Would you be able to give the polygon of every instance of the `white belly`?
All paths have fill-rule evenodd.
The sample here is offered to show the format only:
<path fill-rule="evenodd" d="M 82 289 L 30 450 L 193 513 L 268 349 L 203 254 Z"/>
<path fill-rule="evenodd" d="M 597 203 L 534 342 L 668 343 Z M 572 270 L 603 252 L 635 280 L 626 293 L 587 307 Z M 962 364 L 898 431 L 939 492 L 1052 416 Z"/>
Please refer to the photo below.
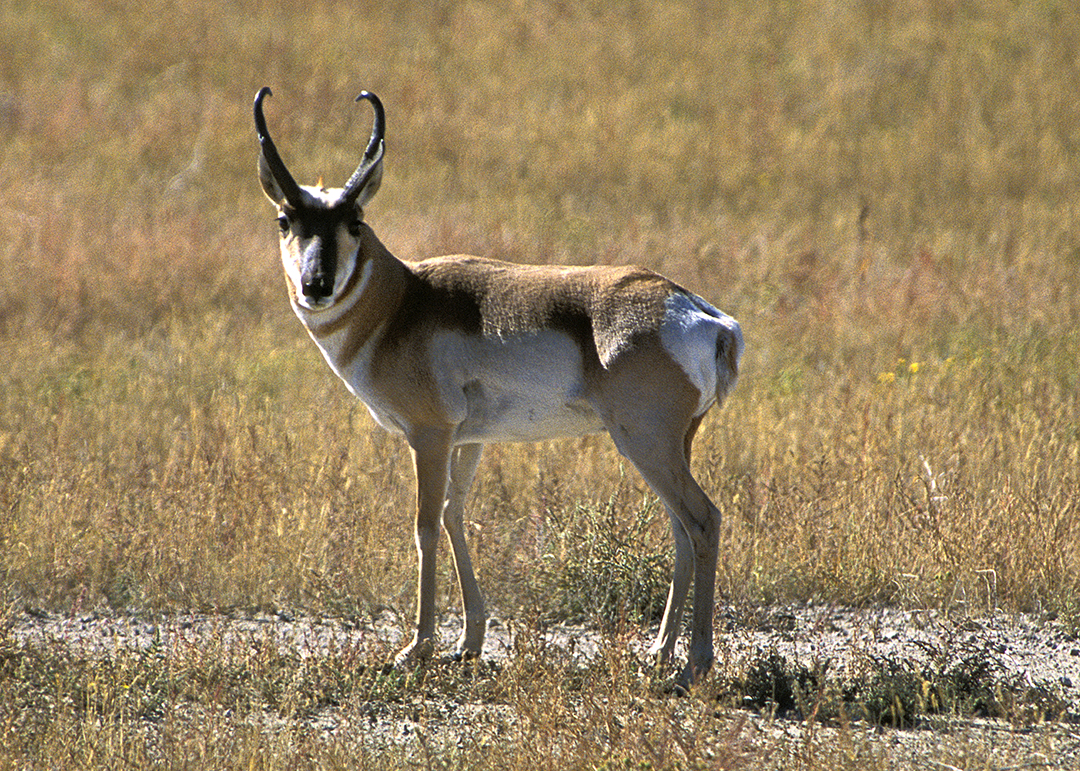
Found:
<path fill-rule="evenodd" d="M 530 441 L 594 433 L 604 430 L 600 418 L 584 399 L 583 371 L 580 351 L 575 342 L 562 333 L 548 331 L 502 339 L 466 336 L 455 332 L 439 333 L 432 341 L 432 364 L 441 397 L 451 420 L 458 425 L 456 438 L 459 443 L 501 441 Z"/>

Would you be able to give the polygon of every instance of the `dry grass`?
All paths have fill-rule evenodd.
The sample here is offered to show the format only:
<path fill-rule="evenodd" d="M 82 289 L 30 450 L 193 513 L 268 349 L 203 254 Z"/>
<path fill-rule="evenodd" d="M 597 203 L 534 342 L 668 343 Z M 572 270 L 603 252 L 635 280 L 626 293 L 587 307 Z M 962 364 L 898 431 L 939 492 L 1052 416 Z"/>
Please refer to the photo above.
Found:
<path fill-rule="evenodd" d="M 269 107 L 281 146 L 298 177 L 341 179 L 354 168 L 370 116 L 350 103 L 359 88 L 377 90 L 389 109 L 387 179 L 368 216 L 390 247 L 407 258 L 467 250 L 524 262 L 640 263 L 667 273 L 741 319 L 748 341 L 743 380 L 727 407 L 706 422 L 695 457 L 698 473 L 726 516 L 720 591 L 735 602 L 820 601 L 1080 613 L 1080 218 L 1076 204 L 1080 167 L 1080 14 L 1066 2 L 807 2 L 795 4 L 460 2 L 423 6 L 334 2 L 294 13 L 260 2 L 47 3 L 0 0 L 0 350 L 10 364 L 0 369 L 0 582 L 12 607 L 55 610 L 109 606 L 124 611 L 293 608 L 348 617 L 388 605 L 407 615 L 413 586 L 409 470 L 401 444 L 381 434 L 329 373 L 285 305 L 270 218 L 255 179 L 250 102 L 259 85 L 276 87 Z M 548 602 L 581 566 L 558 524 L 615 511 L 648 554 L 667 554 L 666 522 L 637 527 L 645 489 L 604 441 L 489 449 L 477 479 L 471 525 L 480 582 L 504 613 L 555 612 Z"/>

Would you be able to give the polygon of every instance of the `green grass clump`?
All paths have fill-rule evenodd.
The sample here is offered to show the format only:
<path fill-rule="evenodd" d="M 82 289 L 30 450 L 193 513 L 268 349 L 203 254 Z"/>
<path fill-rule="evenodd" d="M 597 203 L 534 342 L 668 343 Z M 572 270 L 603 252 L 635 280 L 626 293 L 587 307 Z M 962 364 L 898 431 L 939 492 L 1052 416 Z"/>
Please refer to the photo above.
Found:
<path fill-rule="evenodd" d="M 620 623 L 646 625 L 659 622 L 664 610 L 673 564 L 661 539 L 656 537 L 656 505 L 643 505 L 628 523 L 624 514 L 609 503 L 602 510 L 579 506 L 565 517 L 554 511 L 549 515 L 550 543 L 538 566 L 540 575 L 538 580 L 539 610 L 556 619 L 581 620 L 611 628 Z"/>

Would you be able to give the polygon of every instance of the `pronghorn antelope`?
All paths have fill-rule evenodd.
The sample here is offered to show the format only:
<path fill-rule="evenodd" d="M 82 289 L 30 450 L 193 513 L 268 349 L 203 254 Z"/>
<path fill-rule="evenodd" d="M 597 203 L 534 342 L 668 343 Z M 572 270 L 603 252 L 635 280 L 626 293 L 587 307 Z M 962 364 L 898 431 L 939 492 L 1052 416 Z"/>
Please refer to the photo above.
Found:
<path fill-rule="evenodd" d="M 359 95 L 375 109 L 373 129 L 361 163 L 342 189 L 298 185 L 284 164 L 267 129 L 262 104 L 271 91 L 263 87 L 254 100 L 254 118 L 260 144 L 259 175 L 264 192 L 276 208 L 282 258 L 293 309 L 331 367 L 385 429 L 404 435 L 411 449 L 417 484 L 415 531 L 419 573 L 415 635 L 395 660 L 398 665 L 431 655 L 434 649 L 436 553 L 440 522 L 449 538 L 463 602 L 464 626 L 454 657 L 479 656 L 487 624 L 484 604 L 470 561 L 462 521 L 464 504 L 484 443 L 526 441 L 607 432 L 667 508 L 676 546 L 675 569 L 660 630 L 651 651 L 663 663 L 672 657 L 692 576 L 695 588 L 689 661 L 682 679 L 691 682 L 708 671 L 713 659 L 712 625 L 720 514 L 690 473 L 691 442 L 706 411 L 722 401 L 735 382 L 744 342 L 738 322 L 666 278 L 641 268 L 525 266 L 472 256 L 445 256 L 407 264 L 390 253 L 363 219 L 363 208 L 379 188 L 383 166 L 385 119 L 381 101 L 368 91 Z"/>

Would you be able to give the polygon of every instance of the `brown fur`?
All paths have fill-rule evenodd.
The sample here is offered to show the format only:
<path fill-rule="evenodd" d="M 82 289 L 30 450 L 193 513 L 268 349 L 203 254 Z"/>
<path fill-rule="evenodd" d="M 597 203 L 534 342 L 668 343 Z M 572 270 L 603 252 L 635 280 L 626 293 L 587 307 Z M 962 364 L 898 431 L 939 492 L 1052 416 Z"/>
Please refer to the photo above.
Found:
<path fill-rule="evenodd" d="M 465 326 L 484 335 L 504 337 L 550 329 L 567 331 L 576 338 L 587 336 L 601 366 L 605 368 L 641 334 L 656 330 L 663 316 L 665 300 L 671 293 L 682 290 L 668 279 L 639 267 L 589 267 L 525 266 L 476 257 L 453 256 L 431 259 L 412 266 L 413 273 L 437 293 L 463 301 L 467 307 Z"/>

